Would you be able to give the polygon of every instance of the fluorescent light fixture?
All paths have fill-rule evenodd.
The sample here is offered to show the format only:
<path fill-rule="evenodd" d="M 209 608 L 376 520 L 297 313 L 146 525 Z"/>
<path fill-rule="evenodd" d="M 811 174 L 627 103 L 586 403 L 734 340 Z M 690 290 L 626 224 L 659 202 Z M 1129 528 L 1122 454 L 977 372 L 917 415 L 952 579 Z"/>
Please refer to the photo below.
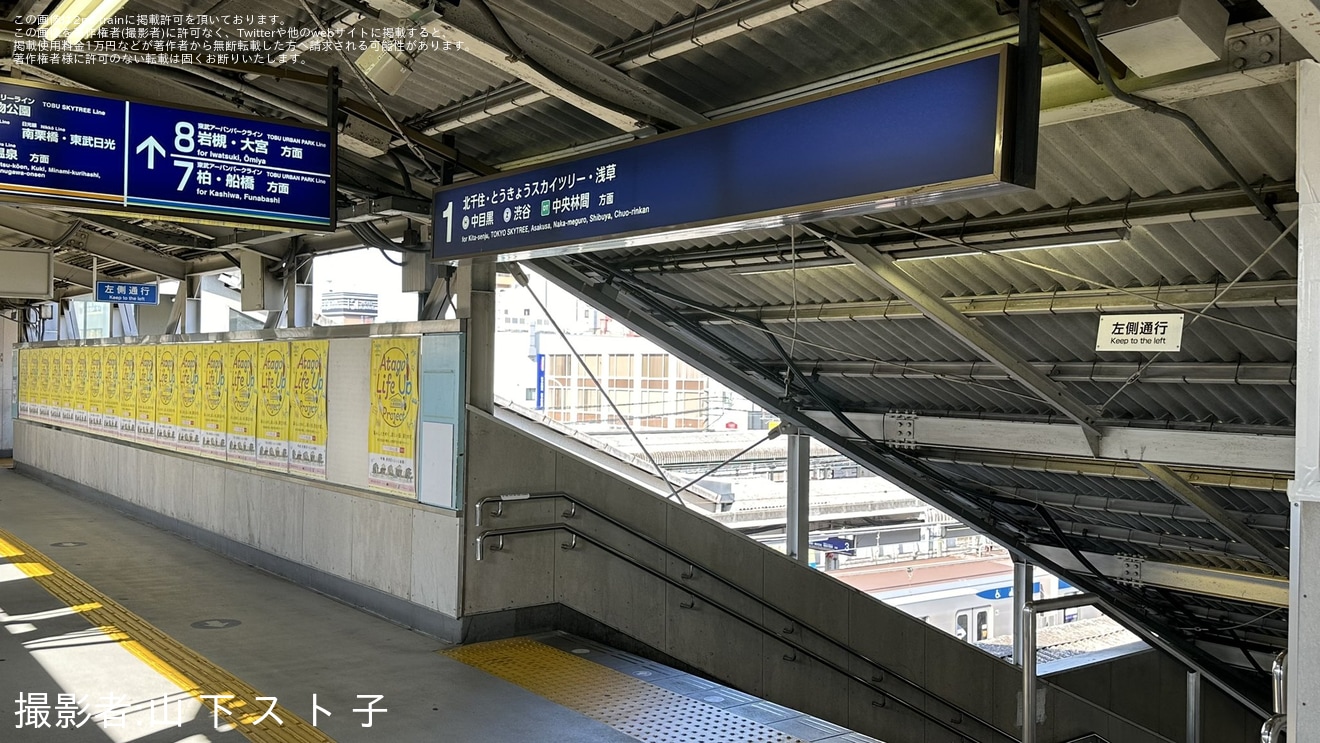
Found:
<path fill-rule="evenodd" d="M 68 44 L 73 45 L 79 44 L 86 37 L 95 35 L 108 18 L 117 12 L 126 4 L 127 0 L 112 0 L 108 2 L 104 0 L 68 34 Z"/>
<path fill-rule="evenodd" d="M 1047 236 L 980 243 L 968 243 L 967 247 L 952 245 L 895 251 L 889 254 L 897 261 L 925 260 L 955 256 L 977 255 L 983 252 L 1008 253 L 1034 250 L 1110 244 L 1125 241 L 1128 236 L 1127 230 L 1102 230 L 1082 232 L 1071 232 Z"/>
<path fill-rule="evenodd" d="M 63 0 L 47 18 L 44 35 L 47 41 L 54 41 L 67 32 L 67 44 L 76 45 L 87 37 L 95 34 L 108 18 L 118 11 L 126 4 L 126 0 Z"/>

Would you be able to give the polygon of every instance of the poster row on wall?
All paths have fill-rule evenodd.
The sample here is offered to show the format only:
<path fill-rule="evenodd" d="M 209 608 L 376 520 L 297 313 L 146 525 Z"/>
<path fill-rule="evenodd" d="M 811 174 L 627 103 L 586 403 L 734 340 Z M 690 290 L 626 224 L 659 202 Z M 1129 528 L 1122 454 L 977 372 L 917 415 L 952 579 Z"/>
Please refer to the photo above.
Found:
<path fill-rule="evenodd" d="M 200 456 L 320 479 L 327 477 L 329 340 L 187 344 L 80 346 L 23 349 L 19 354 L 19 418 Z M 368 484 L 372 489 L 415 497 L 418 352 L 418 338 L 381 338 L 372 342 L 371 407 L 368 426 L 369 468 Z"/>

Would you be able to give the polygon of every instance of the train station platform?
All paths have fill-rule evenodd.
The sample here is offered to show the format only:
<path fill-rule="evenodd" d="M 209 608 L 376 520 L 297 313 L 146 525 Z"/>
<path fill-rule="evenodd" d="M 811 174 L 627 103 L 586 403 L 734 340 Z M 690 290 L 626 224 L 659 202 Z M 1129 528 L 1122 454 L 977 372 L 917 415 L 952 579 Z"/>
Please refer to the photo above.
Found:
<path fill-rule="evenodd" d="M 818 741 L 861 743 L 875 739 L 601 644 L 559 633 L 454 647 L 202 548 L 186 540 L 8 470 L 0 469 L 0 626 L 0 697 L 9 708 L 0 711 L 7 742 L 200 743 L 226 741 L 374 742 L 481 741 Z"/>

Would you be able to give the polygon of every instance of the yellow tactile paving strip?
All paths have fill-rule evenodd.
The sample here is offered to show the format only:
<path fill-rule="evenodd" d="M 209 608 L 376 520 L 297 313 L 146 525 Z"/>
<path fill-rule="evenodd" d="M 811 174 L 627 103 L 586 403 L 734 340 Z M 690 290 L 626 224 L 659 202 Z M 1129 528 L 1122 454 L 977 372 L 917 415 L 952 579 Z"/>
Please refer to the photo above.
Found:
<path fill-rule="evenodd" d="M 620 672 L 535 641 L 526 639 L 511 639 L 464 646 L 439 652 L 513 683 L 565 707 L 572 709 L 645 743 L 689 743 L 693 741 L 752 743 L 802 743 L 799 739 L 708 704 L 639 680 Z"/>
<path fill-rule="evenodd" d="M 236 730 L 255 743 L 335 743 L 332 739 L 280 704 L 275 707 L 275 714 L 284 721 L 282 727 L 269 719 L 258 725 L 251 724 L 269 709 L 269 702 L 259 702 L 256 697 L 266 696 L 151 625 L 8 532 L 0 528 L 0 558 L 5 558 L 59 600 L 76 609 L 89 621 L 159 673 L 199 700 L 209 714 L 210 700 L 199 699 L 203 695 L 234 695 L 233 699 L 221 702 L 233 717 L 221 716 L 221 721 L 236 724 Z"/>

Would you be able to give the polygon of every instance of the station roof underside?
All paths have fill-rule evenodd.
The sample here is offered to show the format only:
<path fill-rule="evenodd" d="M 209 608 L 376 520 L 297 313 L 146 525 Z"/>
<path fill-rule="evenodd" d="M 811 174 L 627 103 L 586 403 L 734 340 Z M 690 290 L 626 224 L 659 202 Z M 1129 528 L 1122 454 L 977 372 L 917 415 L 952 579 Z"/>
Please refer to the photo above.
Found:
<path fill-rule="evenodd" d="M 533 260 L 534 269 L 836 447 L 1029 558 L 1062 570 L 1075 584 L 1102 592 L 1121 620 L 1240 688 L 1262 689 L 1257 663 L 1286 644 L 1288 612 L 1277 591 L 1287 571 L 1288 499 L 1296 393 L 1297 247 L 1261 216 L 1225 170 L 1181 123 L 1115 101 L 1058 51 L 1058 29 L 1046 23 L 1038 177 L 1034 190 L 821 222 L 822 231 L 795 227 Z M 467 50 L 425 52 L 397 95 L 375 94 L 404 129 L 388 155 L 341 152 L 340 213 L 379 218 L 388 236 L 399 237 L 404 218 L 428 219 L 430 197 L 447 168 L 458 178 L 526 165 L 746 111 L 1017 38 L 1017 15 L 993 0 L 721 0 L 486 0 L 505 34 L 567 86 L 547 86 L 517 60 L 480 53 L 503 38 L 473 0 L 465 0 L 444 16 L 470 43 Z M 1296 61 L 1308 56 L 1256 0 L 1227 0 L 1231 38 L 1282 37 L 1274 56 L 1235 68 L 1230 59 L 1153 78 L 1128 76 L 1120 85 L 1190 114 L 1287 225 L 1296 220 Z M 0 245 L 53 246 L 66 294 L 85 291 L 93 255 L 106 275 L 184 276 L 233 268 L 241 251 L 262 252 L 278 270 L 299 255 L 361 247 L 350 232 L 294 238 L 222 228 L 0 207 Z M 0 62 L 17 75 L 127 95 L 307 120 L 323 114 L 324 89 L 297 78 L 341 67 L 346 120 L 378 114 L 363 83 L 331 52 L 307 52 L 295 65 L 252 71 L 197 66 L 12 65 L 11 45 L 0 36 Z M 1099 313 L 1158 310 L 1189 312 L 1181 351 L 1153 354 L 1094 351 Z M 357 3 L 225 0 L 185 9 L 213 14 L 270 12 L 310 25 L 309 8 L 326 24 L 392 25 Z M 932 316 L 932 304 L 950 308 L 991 341 L 989 349 Z M 129 0 L 125 13 L 180 12 L 171 0 Z M 1025 239 L 1080 243 L 1025 252 L 995 252 Z M 857 255 L 896 258 L 879 275 Z M 886 272 L 897 271 L 920 292 L 899 293 Z M 9 1 L 15 13 L 42 12 L 41 2 Z M 1091 438 L 1068 412 L 1086 411 Z M 1035 370 L 1034 386 L 1018 381 L 1022 365 Z"/>

